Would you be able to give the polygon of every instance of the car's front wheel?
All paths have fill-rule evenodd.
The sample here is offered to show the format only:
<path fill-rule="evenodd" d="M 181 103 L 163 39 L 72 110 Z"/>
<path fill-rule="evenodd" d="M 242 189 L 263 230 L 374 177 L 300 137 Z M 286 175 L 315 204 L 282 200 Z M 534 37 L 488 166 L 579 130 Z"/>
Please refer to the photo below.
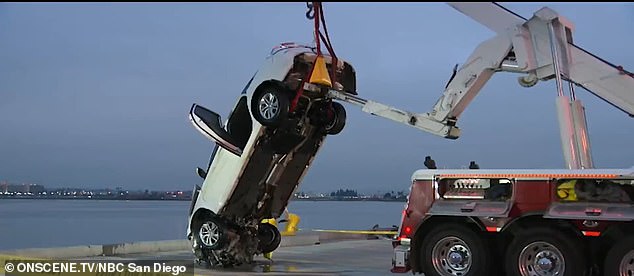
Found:
<path fill-rule="evenodd" d="M 253 116 L 262 126 L 273 127 L 278 126 L 287 118 L 290 106 L 290 101 L 288 95 L 282 88 L 277 85 L 266 85 L 262 90 L 253 97 L 251 107 Z"/>
<path fill-rule="evenodd" d="M 216 218 L 211 218 L 211 217 L 202 220 L 199 224 L 199 226 L 197 229 L 195 237 L 196 237 L 197 241 L 203 248 L 211 250 L 215 250 L 223 248 L 226 242 L 226 230 L 223 224 Z"/>

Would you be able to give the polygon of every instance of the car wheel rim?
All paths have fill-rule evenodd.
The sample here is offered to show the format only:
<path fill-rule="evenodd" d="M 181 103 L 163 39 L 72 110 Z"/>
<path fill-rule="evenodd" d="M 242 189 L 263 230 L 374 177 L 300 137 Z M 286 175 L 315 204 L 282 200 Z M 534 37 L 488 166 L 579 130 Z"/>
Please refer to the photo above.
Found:
<path fill-rule="evenodd" d="M 336 114 L 333 114 L 333 116 L 331 120 L 327 123 L 325 127 L 327 131 L 328 130 L 329 130 L 333 129 L 338 119 Z"/>
<path fill-rule="evenodd" d="M 263 226 L 265 227 L 262 231 L 260 236 L 262 240 L 261 241 L 265 244 L 271 244 L 274 240 L 276 235 L 274 230 L 270 227 Z"/>
<path fill-rule="evenodd" d="M 519 256 L 519 268 L 521 276 L 548 276 L 563 275 L 565 271 L 565 263 L 563 255 L 557 248 L 549 243 L 540 241 L 538 242 L 534 242 L 524 247 Z"/>
<path fill-rule="evenodd" d="M 200 239 L 203 244 L 204 245 L 209 247 L 212 246 L 216 245 L 219 239 L 220 235 L 220 230 L 217 224 L 216 224 L 212 222 L 206 222 L 201 226 L 199 234 Z"/>
<path fill-rule="evenodd" d="M 437 273 L 444 276 L 464 275 L 468 273 L 472 263 L 472 254 L 469 247 L 467 245 L 462 239 L 455 237 L 445 237 L 436 243 L 432 250 L 432 263 Z"/>
<path fill-rule="evenodd" d="M 279 110 L 279 102 L 276 96 L 269 92 L 268 92 L 260 99 L 259 104 L 259 110 L 260 114 L 264 119 L 269 120 L 274 118 L 278 114 Z"/>
<path fill-rule="evenodd" d="M 620 265 L 619 274 L 621 276 L 629 276 L 634 275 L 634 250 L 630 250 L 623 258 L 621 261 Z"/>

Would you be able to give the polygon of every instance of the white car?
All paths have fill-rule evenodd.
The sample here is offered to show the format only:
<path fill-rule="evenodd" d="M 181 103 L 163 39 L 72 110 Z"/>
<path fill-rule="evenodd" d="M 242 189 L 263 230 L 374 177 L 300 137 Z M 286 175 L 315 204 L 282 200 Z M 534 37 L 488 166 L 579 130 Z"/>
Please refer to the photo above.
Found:
<path fill-rule="evenodd" d="M 238 265 L 252 262 L 255 255 L 271 252 L 279 246 L 281 238 L 276 226 L 260 222 L 264 219 L 275 219 L 281 216 L 290 198 L 303 178 L 326 136 L 340 133 L 345 126 L 346 112 L 342 105 L 329 98 L 327 92 L 331 89 L 356 94 L 356 73 L 352 66 L 341 59 L 337 59 L 337 71 L 330 85 L 310 83 L 310 75 L 317 56 L 314 48 L 290 43 L 285 43 L 273 49 L 271 54 L 242 91 L 225 125 L 217 113 L 195 104 L 190 109 L 190 120 L 199 131 L 216 144 L 207 171 L 198 167 L 198 173 L 204 180 L 201 187 L 197 186 L 192 198 L 187 235 L 199 263 L 214 266 Z M 328 72 L 332 72 L 332 57 L 324 55 Z"/>

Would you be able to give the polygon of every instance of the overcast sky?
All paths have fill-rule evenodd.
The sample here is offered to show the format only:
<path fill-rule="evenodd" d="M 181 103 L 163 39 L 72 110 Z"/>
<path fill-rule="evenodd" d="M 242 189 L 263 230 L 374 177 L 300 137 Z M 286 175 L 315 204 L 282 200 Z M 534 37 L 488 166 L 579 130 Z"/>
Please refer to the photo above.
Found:
<path fill-rule="evenodd" d="M 0 180 L 37 183 L 52 187 L 123 187 L 129 189 L 190 189 L 201 182 L 194 169 L 198 166 L 206 167 L 213 144 L 194 129 L 186 116 L 194 101 L 216 111 L 226 118 L 242 88 L 274 46 L 285 41 L 311 42 L 311 22 L 305 18 L 306 4 L 299 3 L 63 3 L 0 3 Z M 452 141 L 364 113 L 357 106 L 347 105 L 348 123 L 341 135 L 329 137 L 302 184 L 303 191 L 328 191 L 341 187 L 366 192 L 407 189 L 412 172 L 422 167 L 425 155 L 431 155 L 440 167 L 455 168 L 467 166 L 470 160 L 476 160 L 482 168 L 564 168 L 555 108 L 555 85 L 553 80 L 525 90 L 516 83 L 516 75 L 499 73 L 489 81 L 458 122 L 463 137 Z M 356 66 L 359 96 L 418 112 L 428 112 L 440 95 L 455 63 L 462 63 L 479 43 L 495 34 L 444 3 L 326 3 L 324 8 L 332 43 L 338 55 Z M 575 23 L 575 43 L 609 61 L 634 71 L 633 44 L 634 4 L 628 3 L 547 4 Z M 595 165 L 600 168 L 634 167 L 634 119 L 578 88 L 578 97 L 585 103 Z M 544 5 L 534 3 L 510 3 L 505 6 L 527 18 Z"/>

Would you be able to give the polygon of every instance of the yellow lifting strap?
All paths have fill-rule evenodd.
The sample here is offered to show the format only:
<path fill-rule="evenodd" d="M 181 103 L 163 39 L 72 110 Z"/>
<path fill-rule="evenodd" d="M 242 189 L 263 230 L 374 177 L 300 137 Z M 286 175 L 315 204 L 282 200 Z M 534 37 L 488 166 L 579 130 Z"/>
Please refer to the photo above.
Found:
<path fill-rule="evenodd" d="M 321 232 L 337 233 L 348 234 L 355 234 L 376 235 L 397 235 L 399 231 L 390 231 L 384 230 L 386 231 L 378 230 L 329 230 L 319 229 L 315 229 L 312 231 Z"/>

